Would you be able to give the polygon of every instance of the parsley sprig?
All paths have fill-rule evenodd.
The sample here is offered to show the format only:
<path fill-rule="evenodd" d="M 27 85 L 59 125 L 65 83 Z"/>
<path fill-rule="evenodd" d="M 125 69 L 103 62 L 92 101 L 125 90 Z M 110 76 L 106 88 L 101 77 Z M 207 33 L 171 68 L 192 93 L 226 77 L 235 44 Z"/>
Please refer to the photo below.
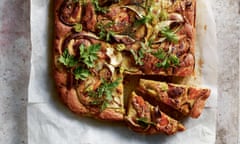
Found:
<path fill-rule="evenodd" d="M 132 49 L 130 51 L 132 54 L 134 58 L 136 66 L 137 65 L 143 66 L 142 65 L 144 64 L 142 60 L 144 58 L 145 52 L 141 47 L 138 52 L 137 50 L 137 52 Z"/>
<path fill-rule="evenodd" d="M 147 15 L 145 16 L 144 16 L 141 18 L 135 21 L 134 25 L 137 26 L 139 26 L 147 23 L 151 23 L 153 19 L 152 15 Z"/>
<path fill-rule="evenodd" d="M 82 79 L 80 80 L 85 80 L 89 77 L 90 73 L 90 71 L 81 67 L 77 67 L 73 72 L 74 76 L 75 74 L 75 79 L 77 80 Z"/>
<path fill-rule="evenodd" d="M 113 99 L 112 93 L 117 87 L 120 84 L 121 78 L 118 78 L 118 79 L 112 82 L 107 82 L 107 81 L 102 79 L 102 83 L 101 84 L 96 91 L 92 91 L 88 92 L 88 94 L 89 96 L 94 98 L 94 101 L 91 103 L 94 105 L 100 105 L 102 111 L 103 110 L 110 104 L 110 103 Z"/>
<path fill-rule="evenodd" d="M 83 63 L 87 65 L 88 68 L 90 68 L 94 67 L 94 63 L 96 59 L 97 61 L 97 52 L 100 50 L 101 46 L 102 45 L 98 44 L 90 45 L 89 47 L 85 47 L 82 43 L 79 48 L 80 50 L 80 57 Z"/>
<path fill-rule="evenodd" d="M 71 67 L 75 66 L 78 62 L 78 61 L 74 56 L 69 54 L 68 49 L 66 48 L 63 53 L 59 58 L 60 59 L 58 59 L 60 63 L 61 63 L 67 67 Z"/>
<path fill-rule="evenodd" d="M 142 60 L 144 58 L 145 54 L 151 52 L 151 49 L 149 49 L 149 45 L 147 43 L 147 45 L 143 43 L 141 43 L 141 47 L 137 52 L 132 49 L 130 51 L 134 58 L 135 62 L 136 65 L 140 65 L 141 66 L 144 64 Z"/>
<path fill-rule="evenodd" d="M 177 35 L 169 28 L 171 27 L 166 26 L 168 27 L 163 27 L 160 31 L 163 36 L 169 41 L 175 43 L 177 43 L 179 39 Z"/>
<path fill-rule="evenodd" d="M 99 23 L 97 24 L 97 28 L 100 30 L 99 35 L 100 39 L 105 40 L 108 42 L 111 40 L 111 36 L 112 37 L 116 34 L 112 31 L 107 29 L 114 25 L 114 22 L 110 21 L 112 22 L 105 23 L 107 24 Z"/>
<path fill-rule="evenodd" d="M 157 62 L 156 67 L 163 68 L 169 68 L 171 66 L 178 66 L 180 62 L 179 63 L 179 58 L 174 54 L 170 54 L 166 53 L 163 49 L 160 49 L 156 52 L 152 52 L 153 55 L 160 60 L 162 61 L 158 63 Z"/>
<path fill-rule="evenodd" d="M 84 80 L 90 75 L 90 71 L 89 70 L 84 68 L 83 64 L 90 68 L 94 67 L 94 63 L 96 59 L 97 61 L 97 52 L 100 50 L 101 46 L 100 44 L 95 44 L 88 46 L 90 47 L 85 47 L 82 43 L 79 47 L 80 52 L 80 56 L 81 57 L 77 58 L 73 55 L 69 54 L 68 49 L 66 48 L 63 53 L 59 58 L 58 61 L 68 68 L 72 68 L 74 69 L 73 72 L 74 75 L 76 80 L 80 80 L 78 79 Z M 81 66 L 78 65 L 80 64 Z"/>
<path fill-rule="evenodd" d="M 99 4 L 98 0 L 92 0 L 92 4 L 94 5 L 95 9 L 96 12 L 100 12 L 105 14 L 106 12 L 107 14 L 107 9 L 104 7 L 100 7 Z"/>

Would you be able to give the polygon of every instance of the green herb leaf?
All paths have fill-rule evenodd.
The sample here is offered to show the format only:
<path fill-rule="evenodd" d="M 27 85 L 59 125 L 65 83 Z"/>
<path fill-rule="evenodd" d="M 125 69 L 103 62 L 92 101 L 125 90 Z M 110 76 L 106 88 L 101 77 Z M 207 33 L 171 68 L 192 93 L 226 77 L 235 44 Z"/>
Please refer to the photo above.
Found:
<path fill-rule="evenodd" d="M 166 53 L 162 50 L 164 49 L 158 49 L 158 51 L 156 52 L 151 53 L 157 58 L 161 60 L 162 60 L 166 57 Z"/>
<path fill-rule="evenodd" d="M 77 67 L 73 72 L 75 76 L 76 81 L 77 80 L 81 79 L 82 80 L 86 80 L 84 79 L 88 78 L 89 74 L 90 76 L 90 71 L 81 67 Z"/>
<path fill-rule="evenodd" d="M 106 12 L 107 14 L 107 9 L 103 7 L 100 7 L 99 4 L 98 0 L 92 0 L 92 4 L 94 5 L 95 9 L 96 12 L 100 12 L 105 14 Z"/>
<path fill-rule="evenodd" d="M 142 60 L 144 58 L 145 54 L 151 52 L 152 50 L 148 48 L 148 45 L 143 44 L 145 43 L 139 43 L 141 44 L 141 48 L 136 52 L 132 49 L 130 51 L 132 54 L 134 58 L 135 62 L 135 64 L 140 65 L 140 66 L 144 64 Z"/>
<path fill-rule="evenodd" d="M 101 106 L 101 111 L 105 110 L 107 108 L 108 104 L 108 102 L 104 101 L 103 102 Z"/>
<path fill-rule="evenodd" d="M 156 67 L 166 68 L 169 68 L 171 66 L 178 66 L 179 64 L 179 58 L 174 54 L 167 54 L 163 49 L 159 49 L 157 52 L 153 52 L 152 55 L 153 55 L 160 60 L 162 61 L 158 63 L 157 62 Z"/>
<path fill-rule="evenodd" d="M 156 124 L 150 121 L 145 117 L 141 117 L 143 118 L 136 118 L 137 123 L 143 127 L 145 128 L 149 126 L 150 125 L 156 125 Z"/>
<path fill-rule="evenodd" d="M 153 19 L 154 18 L 150 15 L 146 15 L 148 16 L 143 16 L 143 17 L 135 21 L 134 25 L 137 26 L 139 26 L 147 23 L 151 23 Z"/>
<path fill-rule="evenodd" d="M 109 30 L 106 29 L 110 27 L 115 23 L 113 22 L 109 22 L 105 24 L 99 23 L 98 22 L 97 28 L 100 30 L 99 35 L 100 39 L 104 40 L 109 41 L 111 40 L 111 36 L 112 38 L 115 34 L 113 31 Z"/>
<path fill-rule="evenodd" d="M 82 30 L 82 24 L 77 24 L 73 26 L 74 30 L 77 32 L 81 32 Z"/>
<path fill-rule="evenodd" d="M 178 57 L 176 55 L 172 54 L 169 56 L 169 61 L 176 66 L 178 66 L 180 62 Z"/>
<path fill-rule="evenodd" d="M 160 31 L 163 36 L 166 37 L 167 40 L 174 43 L 177 43 L 178 41 L 179 40 L 177 35 L 168 27 L 165 27 L 160 30 Z"/>
<path fill-rule="evenodd" d="M 101 110 L 104 110 L 107 106 L 113 99 L 112 93 L 114 89 L 118 88 L 117 87 L 120 83 L 121 79 L 120 78 L 118 79 L 113 82 L 109 83 L 104 80 L 103 79 L 101 84 L 96 91 L 92 91 L 87 94 L 91 97 L 94 97 L 96 102 L 97 101 L 99 101 L 94 103 L 96 104 L 97 102 L 100 106 L 101 103 Z"/>
<path fill-rule="evenodd" d="M 136 66 L 137 65 L 141 65 L 140 66 L 144 64 L 142 61 L 142 58 L 144 57 L 140 57 L 132 48 L 130 51 L 132 54 L 135 61 Z"/>
<path fill-rule="evenodd" d="M 78 61 L 74 56 L 70 55 L 67 48 L 66 48 L 63 53 L 59 58 L 58 61 L 64 65 L 68 67 L 72 67 L 76 65 L 78 62 Z"/>
<path fill-rule="evenodd" d="M 80 58 L 82 59 L 83 63 L 84 63 L 88 66 L 87 67 L 91 68 L 94 67 L 94 63 L 96 59 L 97 61 L 97 52 L 100 50 L 101 46 L 100 44 L 94 44 L 88 47 L 85 47 L 82 43 L 79 48 L 80 50 Z"/>

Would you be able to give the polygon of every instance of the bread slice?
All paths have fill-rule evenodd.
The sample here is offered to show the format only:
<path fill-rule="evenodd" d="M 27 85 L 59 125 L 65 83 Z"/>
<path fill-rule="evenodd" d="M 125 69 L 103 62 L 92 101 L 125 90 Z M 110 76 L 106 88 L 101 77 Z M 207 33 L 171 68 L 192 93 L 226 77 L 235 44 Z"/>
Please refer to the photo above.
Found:
<path fill-rule="evenodd" d="M 164 133 L 168 135 L 171 135 L 176 133 L 176 132 L 185 130 L 185 127 L 179 122 L 170 117 L 159 109 L 158 106 L 156 107 L 153 106 L 146 101 L 140 96 L 133 92 L 130 97 L 129 99 L 128 110 L 126 118 L 126 120 L 129 126 L 133 131 L 145 134 L 151 134 Z"/>
<path fill-rule="evenodd" d="M 175 84 L 150 80 L 141 79 L 139 83 L 139 87 L 136 89 L 139 91 L 143 94 L 153 98 L 157 101 L 165 104 L 177 110 L 187 116 L 190 116 L 194 118 L 198 118 L 200 115 L 205 105 L 206 101 L 210 95 L 210 90 L 206 88 L 200 88 L 189 86 Z"/>

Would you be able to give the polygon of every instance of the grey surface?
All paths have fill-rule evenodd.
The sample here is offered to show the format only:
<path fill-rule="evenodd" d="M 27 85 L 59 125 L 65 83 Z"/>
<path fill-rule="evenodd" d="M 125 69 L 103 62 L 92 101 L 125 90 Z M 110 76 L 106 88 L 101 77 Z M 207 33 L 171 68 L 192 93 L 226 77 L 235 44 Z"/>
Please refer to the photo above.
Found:
<path fill-rule="evenodd" d="M 21 144 L 26 143 L 27 136 L 26 115 L 27 93 L 28 80 L 29 76 L 30 64 L 30 38 L 29 15 L 29 4 L 27 0 L 1 0 L 0 3 L 0 144 Z"/>
<path fill-rule="evenodd" d="M 240 143 L 238 139 L 239 127 L 239 66 L 239 38 L 240 34 L 239 27 L 240 21 L 239 0 L 216 0 L 216 5 L 214 5 L 214 9 L 215 13 L 217 26 L 218 48 L 219 62 L 218 93 L 219 93 L 218 100 L 218 112 L 217 133 L 217 144 L 235 144 Z"/>
<path fill-rule="evenodd" d="M 29 10 L 29 0 L 1 0 L 0 5 L 0 83 L 0 139 L 0 144 L 16 144 L 27 143 L 26 112 L 28 79 L 30 67 L 30 43 Z M 217 27 L 219 64 L 219 73 L 218 82 L 219 86 L 218 109 L 217 138 L 216 144 L 237 144 L 239 135 L 239 54 L 239 37 L 240 33 L 239 29 L 240 17 L 240 8 L 239 10 L 240 2 L 237 0 L 213 0 L 213 7 L 216 18 Z"/>

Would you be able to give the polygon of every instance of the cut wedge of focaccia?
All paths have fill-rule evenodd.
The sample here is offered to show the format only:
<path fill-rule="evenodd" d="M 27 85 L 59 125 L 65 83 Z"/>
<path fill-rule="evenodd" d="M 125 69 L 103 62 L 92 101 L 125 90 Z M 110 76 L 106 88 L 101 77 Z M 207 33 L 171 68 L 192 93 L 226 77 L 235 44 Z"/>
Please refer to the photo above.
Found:
<path fill-rule="evenodd" d="M 161 82 L 150 80 L 141 79 L 139 83 L 138 90 L 139 91 L 143 94 L 153 98 L 157 101 L 161 102 L 181 112 L 185 115 L 190 116 L 194 118 L 198 118 L 200 115 L 205 105 L 206 101 L 210 94 L 210 90 L 206 88 L 198 88 L 189 86 L 174 84 L 163 82 Z"/>
<path fill-rule="evenodd" d="M 146 101 L 140 96 L 133 92 L 130 97 L 129 99 L 128 110 L 126 118 L 126 120 L 130 128 L 134 131 L 145 134 L 149 134 L 164 133 L 168 135 L 171 135 L 179 131 L 181 131 L 185 130 L 185 127 L 179 122 L 170 117 L 159 109 L 158 106 L 155 107 L 150 104 Z"/>

